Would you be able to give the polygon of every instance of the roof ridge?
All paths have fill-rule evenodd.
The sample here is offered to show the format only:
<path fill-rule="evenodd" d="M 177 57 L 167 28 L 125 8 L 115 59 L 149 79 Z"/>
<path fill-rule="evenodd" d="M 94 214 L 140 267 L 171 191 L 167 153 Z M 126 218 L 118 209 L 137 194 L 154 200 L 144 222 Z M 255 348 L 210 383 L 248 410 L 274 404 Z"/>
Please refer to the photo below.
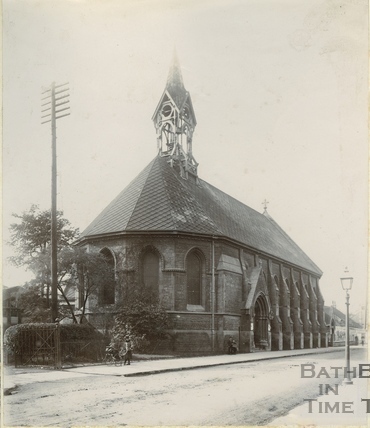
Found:
<path fill-rule="evenodd" d="M 271 216 L 269 213 L 267 218 L 267 216 L 263 216 L 269 220 L 270 221 L 274 223 L 274 224 L 277 228 L 278 231 L 282 234 L 295 246 L 311 261 L 317 269 L 323 273 L 320 268 L 316 265 L 306 253 L 284 230 Z"/>
<path fill-rule="evenodd" d="M 251 210 L 260 215 L 264 215 L 262 214 L 253 208 L 249 206 L 243 202 L 228 194 L 224 191 L 211 184 L 204 180 L 200 178 L 198 178 L 199 181 L 204 183 L 208 186 L 211 187 L 217 191 L 222 193 L 229 198 L 233 199 L 233 200 L 242 205 L 246 207 Z"/>

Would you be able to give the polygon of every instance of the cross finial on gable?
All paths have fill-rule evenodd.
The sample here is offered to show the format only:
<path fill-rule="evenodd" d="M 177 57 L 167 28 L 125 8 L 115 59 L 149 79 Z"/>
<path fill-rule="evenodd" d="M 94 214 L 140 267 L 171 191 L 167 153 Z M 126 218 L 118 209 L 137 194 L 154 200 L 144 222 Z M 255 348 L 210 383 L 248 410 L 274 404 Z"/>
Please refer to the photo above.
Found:
<path fill-rule="evenodd" d="M 264 206 L 264 211 L 267 211 L 267 205 L 269 202 L 265 199 L 262 203 Z"/>

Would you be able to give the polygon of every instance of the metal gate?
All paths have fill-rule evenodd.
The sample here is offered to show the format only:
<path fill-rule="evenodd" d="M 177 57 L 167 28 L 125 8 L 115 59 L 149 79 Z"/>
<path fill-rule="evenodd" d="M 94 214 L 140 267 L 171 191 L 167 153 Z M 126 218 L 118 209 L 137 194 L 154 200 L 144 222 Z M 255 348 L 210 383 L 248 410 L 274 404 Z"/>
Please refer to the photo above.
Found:
<path fill-rule="evenodd" d="M 19 346 L 15 354 L 15 367 L 26 365 L 52 366 L 57 369 L 61 367 L 61 362 L 60 331 L 58 325 L 46 325 L 33 329 L 21 330 L 17 333 L 21 336 L 18 342 Z"/>

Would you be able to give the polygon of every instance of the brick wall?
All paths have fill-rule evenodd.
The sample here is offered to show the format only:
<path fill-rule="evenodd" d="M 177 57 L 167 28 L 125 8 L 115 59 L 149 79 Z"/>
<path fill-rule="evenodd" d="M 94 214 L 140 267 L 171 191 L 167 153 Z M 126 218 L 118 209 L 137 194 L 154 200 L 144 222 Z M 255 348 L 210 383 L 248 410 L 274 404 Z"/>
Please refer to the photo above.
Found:
<path fill-rule="evenodd" d="M 163 350 L 171 350 L 177 353 L 194 353 L 195 348 L 200 352 L 211 352 L 211 321 L 212 245 L 211 240 L 195 237 L 140 235 L 92 241 L 88 246 L 91 251 L 98 251 L 106 247 L 112 251 L 115 259 L 117 275 L 116 297 L 118 301 L 124 299 L 130 289 L 141 282 L 141 257 L 145 248 L 154 248 L 158 253 L 160 258 L 159 281 L 159 292 L 162 303 L 168 311 L 178 311 L 171 314 L 174 324 L 170 338 L 157 346 Z M 291 314 L 296 324 L 302 314 L 298 309 L 310 308 L 313 318 L 319 302 L 309 302 L 305 294 L 301 292 L 301 276 L 304 284 L 310 285 L 308 274 L 255 254 L 249 250 L 241 249 L 220 240 L 214 240 L 215 268 L 218 264 L 222 255 L 231 257 L 241 262 L 242 271 L 238 273 L 228 271 L 226 267 L 215 272 L 215 285 L 216 311 L 215 318 L 217 334 L 217 349 L 221 352 L 224 346 L 224 338 L 229 334 L 238 334 L 240 324 L 242 305 L 248 290 L 248 276 L 252 269 L 261 261 L 262 269 L 257 285 L 256 294 L 262 290 L 269 298 L 270 302 L 275 301 L 280 307 L 280 315 L 284 325 L 282 326 L 279 319 L 271 323 L 276 331 L 278 344 L 282 327 L 285 333 L 289 333 L 289 309 L 292 308 Z M 186 256 L 195 248 L 202 259 L 202 307 L 195 309 L 199 312 L 192 313 L 187 305 L 187 293 Z M 296 302 L 285 288 L 283 278 L 288 278 L 292 286 L 292 279 L 298 283 L 301 295 Z M 313 332 L 309 322 L 305 321 L 306 345 L 311 339 L 307 338 Z M 280 290 L 276 293 L 272 280 L 275 274 L 278 278 Z M 318 289 L 318 278 L 311 278 L 313 288 Z M 107 321 L 95 320 L 102 326 Z M 92 300 L 91 307 L 97 303 Z M 243 296 L 243 280 L 245 289 Z M 299 332 L 296 327 L 293 332 Z"/>
<path fill-rule="evenodd" d="M 211 330 L 211 313 L 203 313 L 179 312 L 170 314 L 171 326 L 174 330 Z"/>
<path fill-rule="evenodd" d="M 229 272 L 224 272 L 223 275 L 225 283 L 225 309 L 224 309 L 226 313 L 239 313 L 241 308 L 242 296 L 242 276 Z"/>

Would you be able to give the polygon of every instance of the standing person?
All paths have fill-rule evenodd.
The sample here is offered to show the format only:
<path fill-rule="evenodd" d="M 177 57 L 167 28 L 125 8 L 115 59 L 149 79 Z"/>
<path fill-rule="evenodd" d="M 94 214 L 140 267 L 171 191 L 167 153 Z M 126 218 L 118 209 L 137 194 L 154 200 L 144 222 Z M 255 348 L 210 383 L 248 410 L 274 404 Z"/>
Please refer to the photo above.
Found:
<path fill-rule="evenodd" d="M 228 354 L 231 354 L 232 352 L 233 340 L 234 339 L 230 336 L 228 340 Z"/>
<path fill-rule="evenodd" d="M 125 346 L 124 365 L 125 365 L 127 361 L 128 366 L 129 365 L 132 357 L 132 345 L 129 337 L 127 336 L 125 340 Z"/>

